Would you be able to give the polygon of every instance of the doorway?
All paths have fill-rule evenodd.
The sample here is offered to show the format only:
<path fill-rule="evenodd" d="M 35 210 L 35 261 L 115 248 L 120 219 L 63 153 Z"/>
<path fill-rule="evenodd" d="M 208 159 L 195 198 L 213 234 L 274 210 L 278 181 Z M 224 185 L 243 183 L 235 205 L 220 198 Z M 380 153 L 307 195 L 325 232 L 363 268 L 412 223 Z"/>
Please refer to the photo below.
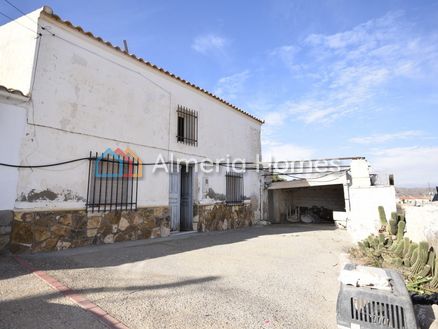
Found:
<path fill-rule="evenodd" d="M 169 200 L 171 223 L 171 231 L 192 231 L 193 229 L 192 225 L 193 209 L 193 166 L 187 165 L 173 165 L 169 174 Z"/>

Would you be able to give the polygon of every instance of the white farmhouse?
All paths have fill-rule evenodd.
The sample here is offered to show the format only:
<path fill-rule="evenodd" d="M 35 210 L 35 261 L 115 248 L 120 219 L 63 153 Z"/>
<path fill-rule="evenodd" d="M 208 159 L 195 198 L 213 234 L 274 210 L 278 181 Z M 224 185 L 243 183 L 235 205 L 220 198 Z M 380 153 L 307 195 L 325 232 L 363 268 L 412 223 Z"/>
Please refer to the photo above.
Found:
<path fill-rule="evenodd" d="M 206 159 L 221 161 L 240 159 L 254 163 L 261 151 L 260 136 L 261 120 L 203 89 L 107 42 L 60 18 L 48 6 L 38 10 L 0 27 L 0 86 L 0 121 L 0 162 L 21 167 L 0 166 L 0 219 L 1 233 L 8 233 L 8 224 L 13 228 L 9 245 L 12 251 L 30 250 L 35 251 L 60 249 L 86 245 L 169 235 L 169 231 L 192 230 L 220 230 L 250 225 L 261 215 L 261 184 L 259 173 L 253 171 L 229 174 L 229 166 L 216 166 L 211 174 L 201 171 L 198 164 Z M 121 169 L 113 153 L 127 152 L 134 170 L 130 172 L 126 162 L 121 176 L 108 175 Z M 7 235 L 0 236 L 0 249 L 8 243 Z M 109 157 L 95 167 L 98 159 L 104 151 Z M 152 164 L 160 159 L 167 164 L 157 169 Z M 171 172 L 163 167 L 178 169 Z M 65 161 L 81 159 L 60 165 Z M 95 178 L 99 173 L 107 176 Z"/>

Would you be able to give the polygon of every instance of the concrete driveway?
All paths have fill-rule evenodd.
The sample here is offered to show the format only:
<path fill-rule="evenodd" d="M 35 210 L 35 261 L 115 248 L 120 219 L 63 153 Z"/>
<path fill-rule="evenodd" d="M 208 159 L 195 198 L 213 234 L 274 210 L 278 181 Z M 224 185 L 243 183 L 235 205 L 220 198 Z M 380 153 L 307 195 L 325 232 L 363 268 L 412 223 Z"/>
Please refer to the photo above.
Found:
<path fill-rule="evenodd" d="M 184 234 L 163 239 L 129 242 L 95 247 L 75 249 L 52 253 L 20 256 L 35 268 L 43 270 L 64 284 L 90 300 L 129 328 L 335 328 L 335 312 L 338 287 L 337 278 L 340 268 L 339 256 L 351 246 L 347 233 L 329 226 L 313 225 L 299 225 L 291 226 L 273 225 L 222 232 Z M 34 276 L 27 274 L 16 261 L 9 256 L 1 256 L 0 261 L 0 328 L 100 328 L 104 326 L 93 315 L 79 307 Z"/>

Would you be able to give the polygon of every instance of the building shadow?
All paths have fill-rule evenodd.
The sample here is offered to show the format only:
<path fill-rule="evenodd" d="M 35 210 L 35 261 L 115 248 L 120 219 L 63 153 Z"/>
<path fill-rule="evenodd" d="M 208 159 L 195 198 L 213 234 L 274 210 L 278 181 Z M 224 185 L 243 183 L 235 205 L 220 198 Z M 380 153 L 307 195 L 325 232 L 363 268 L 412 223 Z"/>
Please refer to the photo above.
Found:
<path fill-rule="evenodd" d="M 98 321 L 97 317 L 77 306 L 59 303 L 59 299 L 64 296 L 60 293 L 55 291 L 50 293 L 33 295 L 28 297 L 5 300 L 0 300 L 0 328 L 70 328 L 74 329 L 79 328 L 94 328 L 99 329 L 108 327 Z M 127 293 L 151 290 L 170 289 L 168 288 L 177 289 L 185 286 L 202 284 L 220 279 L 217 275 L 184 280 L 162 284 L 150 285 L 137 285 L 125 287 L 106 287 L 79 289 L 75 289 L 74 293 L 83 295 L 104 292 L 117 292 L 122 291 Z"/>
<path fill-rule="evenodd" d="M 162 238 L 120 242 L 112 244 L 83 247 L 52 252 L 32 254 L 21 254 L 20 256 L 32 265 L 35 269 L 47 271 L 56 270 L 109 267 L 132 263 L 211 247 L 236 243 L 264 236 L 275 235 L 294 234 L 298 235 L 307 232 L 327 230 L 336 230 L 335 225 L 325 224 L 274 224 L 266 226 L 256 226 L 234 230 L 184 234 Z M 0 280 L 29 273 L 22 270 L 9 271 L 0 271 Z M 0 256 L 0 267 L 3 259 L 12 255 Z"/>

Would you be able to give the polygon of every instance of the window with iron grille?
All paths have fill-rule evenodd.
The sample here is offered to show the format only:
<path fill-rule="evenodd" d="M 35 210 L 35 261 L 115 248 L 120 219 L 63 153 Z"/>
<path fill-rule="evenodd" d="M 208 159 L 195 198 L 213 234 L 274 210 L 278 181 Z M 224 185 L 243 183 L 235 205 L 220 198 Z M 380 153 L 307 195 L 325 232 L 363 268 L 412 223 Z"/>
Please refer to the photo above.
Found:
<path fill-rule="evenodd" d="M 138 180 L 139 172 L 139 161 L 133 158 L 127 156 L 123 157 L 115 154 L 109 154 L 103 153 L 99 156 L 97 152 L 94 158 L 90 152 L 89 164 L 88 183 L 86 210 L 93 212 L 120 210 L 137 210 L 137 204 Z"/>
<path fill-rule="evenodd" d="M 226 172 L 226 203 L 231 203 L 229 204 L 238 203 L 242 203 L 244 200 L 244 185 L 243 174 L 241 173 L 228 172 L 227 174 Z"/>
<path fill-rule="evenodd" d="M 198 112 L 187 108 L 180 105 L 178 105 L 177 112 L 178 121 L 177 122 L 177 141 L 183 143 L 194 146 L 198 146 Z"/>

